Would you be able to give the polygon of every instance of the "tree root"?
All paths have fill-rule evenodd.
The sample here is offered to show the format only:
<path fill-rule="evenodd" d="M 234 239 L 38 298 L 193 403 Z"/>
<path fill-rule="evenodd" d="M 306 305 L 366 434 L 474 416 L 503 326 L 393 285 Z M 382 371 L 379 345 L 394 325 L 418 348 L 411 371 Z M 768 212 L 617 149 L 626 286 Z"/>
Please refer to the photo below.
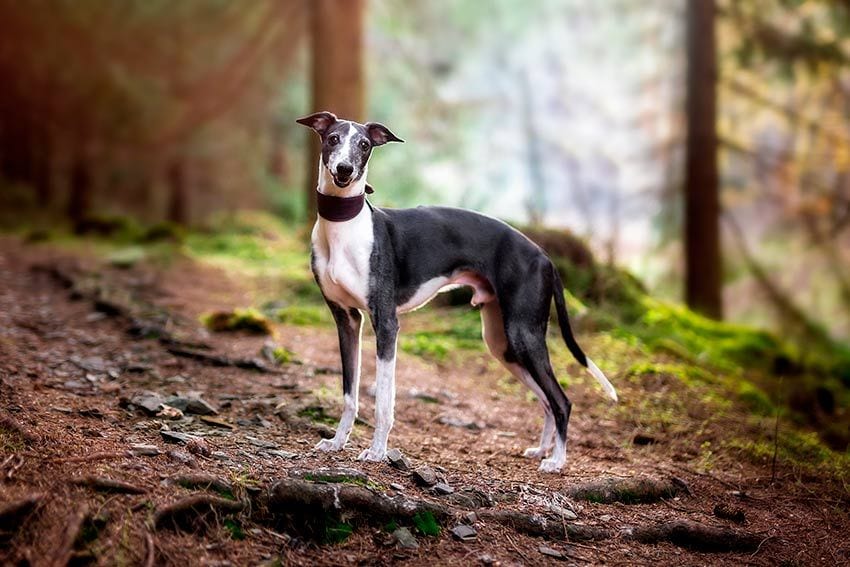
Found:
<path fill-rule="evenodd" d="M 188 474 L 169 477 L 168 482 L 189 489 L 210 490 L 222 494 L 234 494 L 234 486 L 229 482 L 214 476 L 205 474 Z"/>
<path fill-rule="evenodd" d="M 233 367 L 266 373 L 275 374 L 281 374 L 284 372 L 268 366 L 260 360 L 251 358 L 231 358 L 226 356 L 190 349 L 174 346 L 169 346 L 165 349 L 171 354 L 177 356 L 191 359 L 206 364 L 217 367 Z"/>
<path fill-rule="evenodd" d="M 689 520 L 679 519 L 652 526 L 644 526 L 635 528 L 624 533 L 624 537 L 646 544 L 653 544 L 661 542 L 669 542 L 678 546 L 698 551 L 715 552 L 755 551 L 763 538 L 757 535 L 727 528 L 720 528 L 699 523 Z"/>
<path fill-rule="evenodd" d="M 80 486 L 84 486 L 92 488 L 96 490 L 108 492 L 128 494 L 143 494 L 147 492 L 146 488 L 122 481 L 106 477 L 101 477 L 91 475 L 87 476 L 77 477 L 71 479 L 71 483 Z"/>
<path fill-rule="evenodd" d="M 62 534 L 59 547 L 52 553 L 44 564 L 54 567 L 64 567 L 68 565 L 74 555 L 76 542 L 89 513 L 88 506 L 83 505 L 74 512 L 74 513 L 68 520 Z"/>
<path fill-rule="evenodd" d="M 44 499 L 44 495 L 31 495 L 19 500 L 8 503 L 0 507 L 0 542 L 8 541 L 14 533 L 20 527 L 23 522 L 38 506 Z"/>
<path fill-rule="evenodd" d="M 480 510 L 475 513 L 483 521 L 487 521 L 510 527 L 523 534 L 558 540 L 581 541 L 591 541 L 608 539 L 614 536 L 615 532 L 605 529 L 572 524 L 550 516 L 528 514 L 512 510 Z"/>
<path fill-rule="evenodd" d="M 686 483 L 681 479 L 674 477 L 663 479 L 646 477 L 620 478 L 610 477 L 595 482 L 575 485 L 564 493 L 571 498 L 591 502 L 608 504 L 616 502 L 627 504 L 650 503 L 684 494 L 689 495 L 690 491 Z"/>
<path fill-rule="evenodd" d="M 197 494 L 180 500 L 157 510 L 154 517 L 154 526 L 158 529 L 169 529 L 193 531 L 203 527 L 207 520 L 211 517 L 241 512 L 245 507 L 245 502 L 232 500 L 205 494 Z"/>

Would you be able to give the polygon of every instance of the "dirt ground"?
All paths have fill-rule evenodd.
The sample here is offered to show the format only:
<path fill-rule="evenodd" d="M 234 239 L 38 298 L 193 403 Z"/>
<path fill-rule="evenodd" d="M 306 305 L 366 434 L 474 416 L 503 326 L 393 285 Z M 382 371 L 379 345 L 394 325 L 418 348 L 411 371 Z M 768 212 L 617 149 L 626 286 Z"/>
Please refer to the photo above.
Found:
<path fill-rule="evenodd" d="M 365 339 L 360 419 L 347 449 L 339 454 L 316 453 L 312 448 L 339 416 L 341 392 L 336 334 L 332 328 L 278 325 L 276 340 L 296 353 L 302 364 L 287 364 L 262 372 L 185 357 L 179 350 L 197 351 L 234 360 L 257 358 L 267 338 L 237 334 L 206 334 L 197 323 L 200 313 L 245 303 L 250 290 L 217 270 L 181 259 L 162 271 L 147 266 L 120 270 L 89 258 L 0 238 L 0 560 L 3 564 L 198 565 L 484 565 L 600 564 L 619 565 L 813 565 L 850 564 L 846 490 L 837 490 L 829 479 L 794 475 L 743 459 L 731 452 L 714 454 L 711 470 L 700 466 L 699 445 L 751 426 L 730 418 L 696 429 L 708 420 L 693 408 L 694 434 L 641 439 L 639 423 L 614 411 L 597 388 L 580 384 L 569 392 L 574 403 L 567 465 L 561 475 L 543 475 L 521 454 L 536 442 L 543 419 L 536 405 L 488 356 L 475 354 L 458 363 L 437 365 L 403 354 L 398 361 L 396 423 L 389 441 L 417 467 L 427 465 L 456 492 L 486 495 L 480 517 L 444 521 L 439 536 L 424 535 L 408 524 L 418 543 L 417 550 L 400 547 L 384 520 L 342 517 L 354 531 L 341 542 L 320 541 L 286 519 L 299 510 L 284 510 L 267 498 L 274 481 L 326 467 L 354 469 L 368 476 L 368 490 L 438 503 L 446 500 L 389 464 L 360 463 L 354 458 L 370 441 L 373 406 L 374 344 Z M 745 551 L 699 551 L 685 539 L 642 544 L 628 536 L 637 528 L 683 519 L 756 537 L 758 545 Z M 688 492 L 646 503 L 597 503 L 567 496 L 571 487 L 603 478 L 628 479 L 637 476 L 686 484 Z M 511 525 L 487 520 L 484 509 L 551 517 L 554 511 L 569 525 L 604 529 L 611 537 L 589 540 L 535 537 Z M 173 343 L 152 337 L 128 316 L 60 277 L 64 272 L 92 278 L 114 298 L 126 295 L 181 341 Z M 197 493 L 224 493 L 241 508 L 231 515 L 225 506 L 183 528 L 160 521 L 163 508 Z M 194 392 L 219 412 L 211 419 L 186 410 L 183 416 L 147 415 L 132 399 L 146 390 L 165 396 Z M 187 488 L 179 476 L 206 475 L 221 481 L 226 489 Z M 641 390 L 613 375 L 624 404 L 641 398 Z M 450 529 L 466 521 L 478 535 L 469 542 L 453 537 Z M 744 516 L 726 520 L 716 513 L 717 506 Z M 191 435 L 186 442 L 166 437 L 173 432 Z M 106 486 L 105 479 L 130 485 Z"/>

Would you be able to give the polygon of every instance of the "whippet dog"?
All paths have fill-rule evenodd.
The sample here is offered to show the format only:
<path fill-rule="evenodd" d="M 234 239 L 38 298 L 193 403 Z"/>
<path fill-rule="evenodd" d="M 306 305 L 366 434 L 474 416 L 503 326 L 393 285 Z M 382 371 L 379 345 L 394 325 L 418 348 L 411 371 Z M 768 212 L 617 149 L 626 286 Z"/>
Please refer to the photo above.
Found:
<path fill-rule="evenodd" d="M 491 354 L 536 395 L 545 414 L 539 445 L 526 450 L 524 456 L 541 460 L 540 471 L 558 472 L 565 463 L 568 422 L 572 405 L 554 376 L 545 339 L 553 297 L 562 336 L 572 354 L 597 379 L 609 397 L 617 401 L 616 391 L 598 367 L 582 351 L 571 332 L 561 279 L 548 256 L 520 232 L 501 221 L 471 211 L 445 207 L 419 207 L 411 209 L 380 209 L 366 202 L 368 161 L 373 148 L 389 142 L 403 142 L 384 125 L 372 122 L 364 124 L 339 119 L 331 112 L 321 112 L 296 120 L 315 131 L 321 138 L 321 153 L 318 165 L 318 217 L 312 232 L 312 271 L 336 323 L 342 360 L 344 409 L 334 438 L 322 440 L 315 448 L 325 451 L 339 451 L 346 445 L 358 412 L 358 393 L 360 376 L 362 312 L 369 313 L 376 337 L 377 359 L 375 429 L 371 445 L 358 456 L 359 460 L 378 461 L 385 459 L 388 438 L 394 419 L 396 350 L 400 314 L 419 308 L 447 287 L 468 286 L 474 290 L 472 305 L 481 307 L 482 336 Z"/>

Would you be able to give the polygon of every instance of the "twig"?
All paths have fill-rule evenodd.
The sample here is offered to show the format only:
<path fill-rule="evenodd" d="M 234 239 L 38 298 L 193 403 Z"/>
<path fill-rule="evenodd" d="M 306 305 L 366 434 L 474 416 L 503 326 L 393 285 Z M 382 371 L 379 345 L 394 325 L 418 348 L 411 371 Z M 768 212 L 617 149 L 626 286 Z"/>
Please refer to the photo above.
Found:
<path fill-rule="evenodd" d="M 508 534 L 504 534 L 506 539 L 520 556 L 524 561 L 529 562 L 529 559 L 516 544 Z"/>
<path fill-rule="evenodd" d="M 71 483 L 77 485 L 90 487 L 99 490 L 111 492 L 117 492 L 127 494 L 142 494 L 147 492 L 146 488 L 111 478 L 94 476 L 90 475 L 71 479 Z"/>
<path fill-rule="evenodd" d="M 101 452 L 88 455 L 52 459 L 50 462 L 55 463 L 75 463 L 116 459 L 130 456 L 125 452 L 120 453 L 110 452 Z"/>
<path fill-rule="evenodd" d="M 753 557 L 758 554 L 763 544 L 767 541 L 771 539 L 775 538 L 775 536 L 769 536 L 760 541 L 756 549 L 749 557 Z"/>
<path fill-rule="evenodd" d="M 776 477 L 776 470 L 779 439 L 779 426 L 781 410 L 781 404 L 777 404 L 774 431 L 774 448 L 772 460 L 772 469 L 771 484 L 775 483 Z M 783 377 L 780 375 L 778 391 L 782 392 L 782 385 Z"/>
<path fill-rule="evenodd" d="M 155 562 L 156 551 L 155 544 L 153 537 L 148 531 L 145 535 L 146 547 L 146 556 L 144 566 L 147 567 L 153 567 Z"/>

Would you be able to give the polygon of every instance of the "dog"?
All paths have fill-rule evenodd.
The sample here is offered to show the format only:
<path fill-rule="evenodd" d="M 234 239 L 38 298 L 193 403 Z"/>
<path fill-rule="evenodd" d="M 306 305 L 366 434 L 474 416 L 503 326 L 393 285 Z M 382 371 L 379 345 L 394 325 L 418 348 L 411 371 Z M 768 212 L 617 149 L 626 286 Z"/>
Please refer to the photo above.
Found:
<path fill-rule="evenodd" d="M 549 257 L 523 234 L 501 221 L 472 211 L 446 207 L 419 207 L 411 209 L 384 209 L 373 207 L 364 196 L 373 189 L 367 184 L 368 162 L 373 148 L 392 142 L 404 142 L 382 124 L 373 122 L 363 124 L 338 118 L 331 112 L 319 112 L 296 120 L 315 131 L 321 139 L 317 194 L 318 216 L 311 237 L 311 268 L 337 326 L 343 374 L 344 408 L 334 438 L 322 440 L 315 448 L 326 452 L 344 449 L 357 416 L 363 311 L 369 314 L 376 337 L 377 354 L 375 428 L 371 445 L 358 456 L 359 460 L 382 461 L 386 457 L 388 437 L 394 420 L 396 350 L 399 330 L 398 316 L 423 306 L 439 292 L 459 285 L 473 288 L 472 306 L 480 306 L 483 338 L 491 354 L 536 395 L 544 412 L 544 423 L 539 444 L 526 450 L 523 456 L 541 460 L 539 471 L 559 472 L 566 461 L 567 428 L 572 406 L 556 379 L 550 363 L 546 340 L 551 300 L 555 305 L 562 337 L 572 354 L 596 378 L 611 399 L 618 400 L 615 389 L 596 365 L 582 352 L 571 331 L 560 277 Z"/>

